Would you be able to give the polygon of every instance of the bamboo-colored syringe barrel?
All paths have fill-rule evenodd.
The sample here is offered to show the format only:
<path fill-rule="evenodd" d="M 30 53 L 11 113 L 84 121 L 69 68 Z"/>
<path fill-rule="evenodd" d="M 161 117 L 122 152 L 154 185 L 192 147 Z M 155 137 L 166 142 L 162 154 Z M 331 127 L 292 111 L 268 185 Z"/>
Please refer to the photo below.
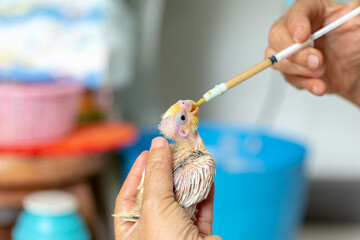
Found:
<path fill-rule="evenodd" d="M 239 84 L 258 73 L 271 66 L 272 66 L 272 62 L 269 58 L 265 60 L 252 67 L 236 76 L 229 80 L 224 83 L 227 85 L 228 89 L 230 89 Z"/>
<path fill-rule="evenodd" d="M 277 61 L 275 57 L 271 57 L 259 63 L 243 72 L 227 81 L 226 82 L 216 86 L 205 94 L 196 104 L 193 108 L 194 109 L 203 103 L 212 99 L 220 95 L 239 84 L 251 77 L 271 66 Z M 224 84 L 227 86 L 222 86 L 220 85 Z"/>

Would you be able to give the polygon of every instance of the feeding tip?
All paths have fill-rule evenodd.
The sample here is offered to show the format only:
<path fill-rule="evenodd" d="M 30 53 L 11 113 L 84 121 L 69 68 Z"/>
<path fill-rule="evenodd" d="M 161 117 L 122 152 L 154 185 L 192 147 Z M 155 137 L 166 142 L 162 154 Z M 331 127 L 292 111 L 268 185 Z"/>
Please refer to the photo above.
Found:
<path fill-rule="evenodd" d="M 199 108 L 195 103 L 192 107 L 191 112 L 190 110 L 191 114 L 193 114 L 194 116 L 198 116 L 199 110 Z"/>
<path fill-rule="evenodd" d="M 206 100 L 204 97 L 202 98 L 198 101 L 197 102 L 197 103 L 192 106 L 191 112 L 195 112 L 193 111 L 198 110 L 199 105 L 200 105 L 206 101 Z"/>
<path fill-rule="evenodd" d="M 192 105 L 191 112 L 194 112 L 197 108 L 198 110 L 198 105 L 197 104 L 193 104 L 195 105 Z"/>
<path fill-rule="evenodd" d="M 197 107 L 206 101 L 207 100 L 203 97 L 196 103 Z"/>

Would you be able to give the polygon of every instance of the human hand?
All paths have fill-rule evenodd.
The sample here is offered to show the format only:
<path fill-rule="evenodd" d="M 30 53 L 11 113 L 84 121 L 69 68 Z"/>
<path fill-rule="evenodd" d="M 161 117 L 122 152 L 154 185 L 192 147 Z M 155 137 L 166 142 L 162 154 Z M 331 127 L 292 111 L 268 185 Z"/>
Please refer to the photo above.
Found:
<path fill-rule="evenodd" d="M 272 67 L 281 71 L 288 82 L 300 89 L 304 88 L 316 95 L 321 96 L 326 93 L 336 93 L 342 96 L 360 106 L 360 16 L 357 16 L 315 41 L 315 48 L 309 47 L 302 50 L 292 56 L 277 63 Z M 269 35 L 269 46 L 264 54 L 268 57 L 296 42 L 304 43 L 313 32 L 327 25 L 360 5 L 360 0 L 344 4 L 328 0 L 297 0 L 285 15 L 284 15 L 273 25 Z"/>
<path fill-rule="evenodd" d="M 167 141 L 161 137 L 153 139 L 150 152 L 145 151 L 138 157 L 128 175 L 116 199 L 115 213 L 126 212 L 134 207 L 137 193 L 137 189 L 142 177 L 142 173 L 145 167 L 145 177 L 143 198 L 142 202 L 140 219 L 137 223 L 125 221 L 118 218 L 114 218 L 115 236 L 116 240 L 128 239 L 135 240 L 140 239 L 161 240 L 166 239 L 177 240 L 194 239 L 198 240 L 202 239 L 207 240 L 220 240 L 220 237 L 212 235 L 213 206 L 214 196 L 214 185 L 212 188 L 207 199 L 199 204 L 199 211 L 197 217 L 197 222 L 194 224 L 188 216 L 175 200 L 173 193 L 173 176 L 172 169 L 173 167 L 171 149 Z"/>

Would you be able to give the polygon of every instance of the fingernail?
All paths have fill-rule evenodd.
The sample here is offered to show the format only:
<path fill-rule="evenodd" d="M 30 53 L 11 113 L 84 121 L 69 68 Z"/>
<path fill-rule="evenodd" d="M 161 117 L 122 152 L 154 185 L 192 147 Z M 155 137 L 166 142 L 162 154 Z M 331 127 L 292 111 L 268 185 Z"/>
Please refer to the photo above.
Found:
<path fill-rule="evenodd" d="M 304 31 L 304 27 L 303 26 L 299 26 L 301 27 L 297 28 L 294 34 L 295 39 L 294 40 L 299 43 L 300 38 L 302 35 Z"/>
<path fill-rule="evenodd" d="M 313 91 L 312 91 L 315 95 L 319 96 L 321 94 L 320 89 L 317 85 L 313 87 Z"/>
<path fill-rule="evenodd" d="M 308 58 L 308 61 L 307 61 L 310 68 L 315 69 L 317 69 L 319 66 L 319 58 L 315 55 L 311 54 Z"/>
<path fill-rule="evenodd" d="M 165 145 L 166 144 L 164 139 L 160 137 L 158 137 L 152 140 L 150 151 L 152 149 L 154 149 L 164 147 Z"/>

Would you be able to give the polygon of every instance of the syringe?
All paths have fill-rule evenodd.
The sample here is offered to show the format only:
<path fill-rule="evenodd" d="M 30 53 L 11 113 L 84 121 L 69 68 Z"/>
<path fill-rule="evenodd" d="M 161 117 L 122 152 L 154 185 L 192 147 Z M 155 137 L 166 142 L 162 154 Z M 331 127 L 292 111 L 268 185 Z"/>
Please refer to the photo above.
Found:
<path fill-rule="evenodd" d="M 273 55 L 267 59 L 259 63 L 245 71 L 241 73 L 227 81 L 215 86 L 214 88 L 205 93 L 201 99 L 199 100 L 194 108 L 198 107 L 202 103 L 210 101 L 216 97 L 221 95 L 237 85 L 260 72 L 275 64 L 283 59 L 288 57 L 305 47 L 313 45 L 314 41 L 329 32 L 346 22 L 360 13 L 360 7 L 358 7 L 342 17 L 341 17 L 333 22 L 317 31 L 313 34 L 310 37 L 306 42 L 302 43 L 296 43 L 277 53 Z"/>

